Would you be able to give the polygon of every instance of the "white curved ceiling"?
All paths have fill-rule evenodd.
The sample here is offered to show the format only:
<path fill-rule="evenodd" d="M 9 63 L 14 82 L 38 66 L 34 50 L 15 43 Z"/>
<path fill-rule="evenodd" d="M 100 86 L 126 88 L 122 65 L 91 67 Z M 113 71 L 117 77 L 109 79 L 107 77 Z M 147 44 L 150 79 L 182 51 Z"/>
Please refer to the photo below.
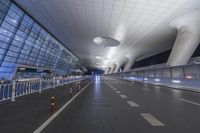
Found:
<path fill-rule="evenodd" d="M 168 25 L 169 21 L 176 17 L 200 8 L 200 0 L 13 0 L 27 11 L 67 47 L 76 55 L 78 56 L 85 65 L 91 67 L 106 68 L 110 67 L 114 63 L 123 60 L 126 55 L 133 55 L 139 59 L 143 58 L 168 49 L 172 48 L 174 40 L 176 36 L 176 32 L 169 28 Z M 120 45 L 116 47 L 106 47 L 99 45 L 94 45 L 93 39 L 99 36 L 111 37 L 121 41 Z"/>

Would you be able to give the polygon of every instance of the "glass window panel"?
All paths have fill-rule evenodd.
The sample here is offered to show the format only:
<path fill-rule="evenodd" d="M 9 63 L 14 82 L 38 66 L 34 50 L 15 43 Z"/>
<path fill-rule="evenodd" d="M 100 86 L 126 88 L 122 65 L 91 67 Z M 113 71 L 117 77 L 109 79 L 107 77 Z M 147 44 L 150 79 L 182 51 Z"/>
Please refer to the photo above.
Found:
<path fill-rule="evenodd" d="M 6 14 L 1 11 L 0 12 L 0 19 L 3 20 Z"/>
<path fill-rule="evenodd" d="M 2 27 L 10 31 L 14 32 L 16 29 L 15 27 L 5 21 L 2 23 Z"/>
<path fill-rule="evenodd" d="M 6 13 L 8 9 L 8 5 L 4 4 L 5 3 L 0 2 L 0 11 L 4 12 L 5 13 Z"/>
<path fill-rule="evenodd" d="M 23 15 L 23 11 L 19 8 L 18 8 L 13 2 L 10 8 L 10 9 L 16 13 L 21 16 Z"/>
<path fill-rule="evenodd" d="M 1 43 L 0 48 L 3 49 L 9 49 L 7 48 L 11 45 L 10 44 L 3 42 L 0 41 L 0 45 Z"/>
<path fill-rule="evenodd" d="M 7 43 L 10 43 L 11 39 L 12 38 L 6 37 L 8 36 L 2 35 L 0 33 L 0 40 Z"/>
<path fill-rule="evenodd" d="M 8 37 L 12 37 L 14 34 L 10 31 L 4 28 L 0 27 L 0 34 Z"/>
<path fill-rule="evenodd" d="M 7 15 L 5 18 L 6 23 L 7 22 L 11 25 L 16 27 L 18 24 L 17 20 L 15 20 L 15 19 L 10 17 L 10 16 Z"/>
<path fill-rule="evenodd" d="M 8 51 L 7 56 L 16 57 L 18 57 L 19 53 L 14 52 L 10 51 Z"/>
<path fill-rule="evenodd" d="M 6 5 L 7 6 L 8 6 L 12 3 L 11 2 L 10 0 L 0 0 L 0 2 Z"/>
<path fill-rule="evenodd" d="M 5 54 L 7 50 L 3 49 L 0 49 L 0 54 L 3 55 Z"/>
<path fill-rule="evenodd" d="M 11 45 L 9 50 L 17 52 L 20 52 L 20 48 L 13 45 Z"/>
<path fill-rule="evenodd" d="M 5 67 L 1 67 L 0 70 L 0 72 L 9 72 L 13 70 L 13 68 Z"/>
<path fill-rule="evenodd" d="M 27 15 L 18 7 L 14 4 L 11 4 L 11 8 L 10 5 L 10 1 L 6 0 L 0 0 L 0 25 L 1 23 L 0 32 L 0 64 L 2 61 L 2 65 L 0 68 L 2 68 L 4 64 L 6 66 L 4 67 L 9 67 L 8 64 L 15 64 L 18 59 L 17 63 L 20 64 L 37 65 L 38 67 L 41 63 L 41 66 L 48 68 L 52 68 L 56 65 L 54 64 L 57 63 L 57 68 L 61 69 L 65 69 L 68 64 L 68 58 L 70 59 L 72 54 L 68 54 L 68 51 L 64 50 L 62 50 L 61 44 L 54 38 L 48 33 L 39 25 L 35 22 Z M 57 59 L 59 54 L 63 58 L 61 58 Z M 3 1 L 7 3 L 8 4 L 2 4 L 1 2 Z M 9 5 L 10 9 L 5 6 Z M 5 21 L 1 20 L 5 18 Z M 67 60 L 63 60 L 64 57 Z M 6 53 L 6 58 L 5 56 Z"/>
<path fill-rule="evenodd" d="M 21 53 L 19 58 L 23 59 L 27 59 L 29 56 L 25 54 L 23 54 Z"/>
<path fill-rule="evenodd" d="M 5 57 L 5 61 L 10 62 L 14 62 L 12 63 L 16 62 L 17 59 L 13 57 L 7 56 Z"/>

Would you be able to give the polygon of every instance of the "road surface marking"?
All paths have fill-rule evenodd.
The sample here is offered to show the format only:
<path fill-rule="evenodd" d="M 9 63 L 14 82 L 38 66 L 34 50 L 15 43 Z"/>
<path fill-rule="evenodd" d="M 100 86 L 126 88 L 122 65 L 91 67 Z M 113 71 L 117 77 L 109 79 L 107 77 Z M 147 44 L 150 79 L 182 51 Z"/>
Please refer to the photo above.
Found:
<path fill-rule="evenodd" d="M 126 99 L 124 98 L 129 98 L 125 95 L 120 95 L 120 97 Z"/>
<path fill-rule="evenodd" d="M 198 103 L 187 100 L 183 99 L 181 99 L 179 100 L 185 102 L 195 105 L 200 106 L 200 104 Z"/>
<path fill-rule="evenodd" d="M 138 107 L 140 106 L 133 101 L 127 101 L 128 104 L 132 107 Z"/>
<path fill-rule="evenodd" d="M 150 89 L 146 88 L 141 88 L 146 91 L 150 91 Z"/>
<path fill-rule="evenodd" d="M 117 89 L 108 83 L 106 83 L 109 87 L 113 89 L 114 91 L 117 90 Z"/>
<path fill-rule="evenodd" d="M 154 86 L 154 88 L 158 89 L 162 88 L 159 86 Z"/>
<path fill-rule="evenodd" d="M 122 92 L 120 91 L 114 91 L 119 94 Z"/>
<path fill-rule="evenodd" d="M 141 113 L 140 115 L 148 122 L 153 126 L 165 126 L 165 124 L 164 124 L 156 118 L 150 114 L 148 113 Z"/>
<path fill-rule="evenodd" d="M 62 112 L 74 99 L 88 87 L 91 83 L 90 81 L 84 88 L 75 95 L 66 103 L 54 114 L 47 120 L 39 127 L 32 133 L 39 133 L 47 126 Z"/>

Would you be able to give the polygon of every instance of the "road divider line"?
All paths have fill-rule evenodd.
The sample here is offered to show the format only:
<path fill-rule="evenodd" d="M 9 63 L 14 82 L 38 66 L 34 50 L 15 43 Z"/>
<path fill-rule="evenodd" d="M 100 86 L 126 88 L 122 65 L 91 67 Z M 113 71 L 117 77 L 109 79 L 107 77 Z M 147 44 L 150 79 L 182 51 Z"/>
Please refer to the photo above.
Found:
<path fill-rule="evenodd" d="M 141 88 L 146 91 L 150 91 L 150 89 L 146 88 Z"/>
<path fill-rule="evenodd" d="M 198 103 L 187 100 L 183 99 L 181 99 L 179 100 L 185 102 L 195 105 L 200 106 L 200 104 Z"/>
<path fill-rule="evenodd" d="M 90 81 L 84 88 L 75 95 L 68 101 L 54 114 L 47 120 L 39 127 L 32 133 L 39 133 L 53 121 L 66 107 L 73 101 L 74 101 L 74 99 L 82 93 L 91 83 Z"/>
<path fill-rule="evenodd" d="M 165 124 L 160 121 L 152 115 L 148 113 L 141 113 L 140 115 L 149 123 L 153 126 L 165 126 Z"/>
<path fill-rule="evenodd" d="M 115 91 L 118 90 L 116 88 L 109 84 L 110 83 L 105 82 L 107 85 Z"/>
<path fill-rule="evenodd" d="M 127 101 L 128 104 L 132 107 L 139 107 L 139 105 L 133 101 Z"/>
<path fill-rule="evenodd" d="M 126 99 L 129 98 L 125 95 L 123 94 L 119 96 L 122 98 Z"/>
<path fill-rule="evenodd" d="M 122 92 L 120 91 L 114 91 L 119 94 Z"/>

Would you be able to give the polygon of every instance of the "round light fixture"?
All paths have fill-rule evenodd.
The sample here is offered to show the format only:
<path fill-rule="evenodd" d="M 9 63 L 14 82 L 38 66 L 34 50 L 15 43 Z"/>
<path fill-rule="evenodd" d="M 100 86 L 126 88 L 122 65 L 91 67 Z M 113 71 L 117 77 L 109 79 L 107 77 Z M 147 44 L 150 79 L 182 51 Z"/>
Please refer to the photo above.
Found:
<path fill-rule="evenodd" d="M 108 60 L 110 59 L 106 57 L 96 56 L 95 58 L 99 60 Z"/>
<path fill-rule="evenodd" d="M 97 37 L 93 39 L 93 42 L 98 45 L 101 45 L 107 47 L 115 47 L 119 45 L 121 43 L 119 41 L 113 38 L 109 37 Z"/>
<path fill-rule="evenodd" d="M 102 59 L 102 57 L 98 56 L 96 56 L 96 59 Z"/>

